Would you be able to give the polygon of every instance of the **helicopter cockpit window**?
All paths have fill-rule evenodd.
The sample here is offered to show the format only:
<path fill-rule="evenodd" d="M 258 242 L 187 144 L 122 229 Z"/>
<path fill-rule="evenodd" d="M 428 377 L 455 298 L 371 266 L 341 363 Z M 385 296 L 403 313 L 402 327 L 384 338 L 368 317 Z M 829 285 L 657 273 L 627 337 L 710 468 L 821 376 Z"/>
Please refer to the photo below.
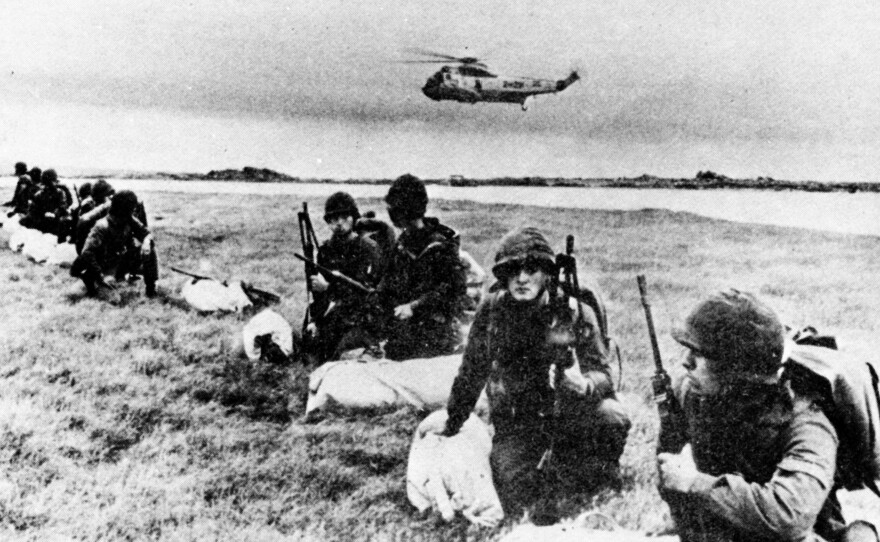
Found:
<path fill-rule="evenodd" d="M 477 67 L 473 66 L 462 66 L 459 68 L 459 72 L 461 75 L 477 77 L 496 77 L 495 75 L 482 68 Z"/>

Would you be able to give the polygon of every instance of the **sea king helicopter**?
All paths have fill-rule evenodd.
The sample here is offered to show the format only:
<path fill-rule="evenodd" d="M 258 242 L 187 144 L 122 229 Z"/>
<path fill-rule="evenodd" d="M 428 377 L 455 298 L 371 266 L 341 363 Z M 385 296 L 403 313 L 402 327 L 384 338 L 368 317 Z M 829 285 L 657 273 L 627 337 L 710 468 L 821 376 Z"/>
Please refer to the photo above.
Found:
<path fill-rule="evenodd" d="M 450 100 L 472 104 L 480 102 L 519 103 L 525 112 L 535 95 L 556 93 L 564 90 L 580 78 L 575 70 L 566 79 L 552 80 L 500 75 L 492 73 L 480 59 L 473 57 L 457 57 L 425 50 L 417 49 L 409 51 L 424 56 L 433 57 L 429 59 L 403 61 L 406 63 L 435 63 L 454 64 L 444 66 L 429 78 L 421 90 L 425 95 L 435 101 Z"/>

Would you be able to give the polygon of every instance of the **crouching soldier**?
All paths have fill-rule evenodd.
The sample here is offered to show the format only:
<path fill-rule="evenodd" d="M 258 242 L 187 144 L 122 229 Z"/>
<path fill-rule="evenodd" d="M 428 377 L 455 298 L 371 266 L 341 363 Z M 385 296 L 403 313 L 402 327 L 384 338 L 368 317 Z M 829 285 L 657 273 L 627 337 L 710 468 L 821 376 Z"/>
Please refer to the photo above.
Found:
<path fill-rule="evenodd" d="M 506 515 L 513 517 L 536 504 L 531 517 L 537 523 L 553 523 L 557 518 L 556 495 L 595 489 L 602 484 L 617 481 L 619 462 L 631 423 L 622 405 L 615 398 L 607 355 L 594 311 L 588 305 L 554 290 L 556 271 L 555 255 L 544 236 L 534 228 L 519 228 L 503 237 L 492 271 L 499 283 L 478 308 L 467 342 L 462 365 L 452 387 L 447 409 L 449 416 L 442 434 L 455 435 L 473 408 L 484 386 L 488 392 L 491 421 L 495 428 L 491 456 L 493 478 Z"/>
<path fill-rule="evenodd" d="M 67 215 L 69 204 L 69 192 L 58 180 L 57 174 L 54 169 L 49 169 L 40 174 L 41 180 L 40 187 L 33 196 L 26 216 L 21 219 L 21 226 L 37 229 L 42 232 L 56 235 L 60 233 L 63 218 Z"/>
<path fill-rule="evenodd" d="M 104 277 L 111 274 L 117 283 L 125 279 L 134 280 L 137 275 L 142 276 L 146 287 L 145 293 L 149 297 L 155 296 L 158 276 L 158 263 L 153 238 L 148 229 L 134 216 L 138 208 L 138 199 L 134 193 L 126 189 L 113 196 L 107 216 L 97 221 L 89 233 L 81 253 L 75 261 L 71 269 L 71 275 L 84 281 L 88 295 L 108 300 L 116 300 L 115 287 L 108 284 Z"/>
<path fill-rule="evenodd" d="M 413 175 L 403 175 L 394 181 L 385 198 L 391 220 L 402 231 L 392 252 L 387 270 L 378 290 L 379 296 L 390 314 L 385 352 L 388 359 L 399 360 L 440 356 L 451 354 L 461 342 L 461 321 L 466 293 L 466 279 L 459 255 L 460 244 L 458 234 L 435 218 L 426 216 L 428 197 L 424 184 Z"/>
<path fill-rule="evenodd" d="M 338 359 L 344 351 L 359 348 L 366 348 L 379 357 L 379 328 L 381 321 L 381 309 L 375 299 L 340 281 L 331 282 L 319 273 L 310 277 L 315 300 L 310 310 L 314 325 L 314 335 L 309 342 L 309 355 L 314 357 L 316 362 Z M 358 235 L 354 230 L 355 223 L 361 216 L 353 198 L 345 192 L 337 192 L 326 200 L 324 218 L 332 232 L 331 238 L 323 243 L 318 249 L 318 263 L 331 270 L 339 272 L 369 288 L 375 288 L 382 274 L 383 264 L 378 245 L 368 237 Z"/>
<path fill-rule="evenodd" d="M 661 442 L 666 443 L 658 455 L 661 494 L 669 506 L 682 542 L 701 541 L 834 541 L 877 540 L 872 528 L 862 521 L 847 529 L 835 491 L 839 436 L 823 409 L 829 407 L 819 388 L 782 370 L 786 350 L 783 326 L 774 311 L 749 293 L 730 290 L 710 296 L 692 311 L 682 327 L 673 331 L 673 337 L 688 349 L 684 362 L 673 371 L 673 392 L 678 408 L 661 428 Z"/>

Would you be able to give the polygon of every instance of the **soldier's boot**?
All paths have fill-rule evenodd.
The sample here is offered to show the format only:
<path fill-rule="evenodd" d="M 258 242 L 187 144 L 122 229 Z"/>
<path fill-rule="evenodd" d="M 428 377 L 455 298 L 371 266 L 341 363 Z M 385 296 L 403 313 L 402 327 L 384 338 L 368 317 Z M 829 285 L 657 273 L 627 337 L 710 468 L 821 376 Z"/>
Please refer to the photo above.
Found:
<path fill-rule="evenodd" d="M 156 284 L 153 280 L 145 283 L 145 295 L 149 298 L 154 298 L 157 294 Z"/>

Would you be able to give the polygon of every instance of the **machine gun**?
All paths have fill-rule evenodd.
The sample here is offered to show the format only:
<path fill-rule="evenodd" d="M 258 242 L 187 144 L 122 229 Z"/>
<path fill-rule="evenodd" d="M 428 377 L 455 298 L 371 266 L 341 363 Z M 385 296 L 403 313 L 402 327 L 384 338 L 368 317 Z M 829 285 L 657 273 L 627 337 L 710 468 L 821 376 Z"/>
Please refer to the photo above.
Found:
<path fill-rule="evenodd" d="M 662 361 L 651 311 L 651 306 L 648 299 L 646 280 L 644 275 L 638 275 L 637 280 L 642 304 L 644 308 L 655 365 L 655 374 L 652 378 L 652 386 L 660 420 L 661 432 L 658 442 L 658 453 L 679 451 L 677 444 L 680 440 L 678 418 L 681 413 L 681 408 L 674 396 L 671 384 L 671 378 L 662 365 Z"/>

